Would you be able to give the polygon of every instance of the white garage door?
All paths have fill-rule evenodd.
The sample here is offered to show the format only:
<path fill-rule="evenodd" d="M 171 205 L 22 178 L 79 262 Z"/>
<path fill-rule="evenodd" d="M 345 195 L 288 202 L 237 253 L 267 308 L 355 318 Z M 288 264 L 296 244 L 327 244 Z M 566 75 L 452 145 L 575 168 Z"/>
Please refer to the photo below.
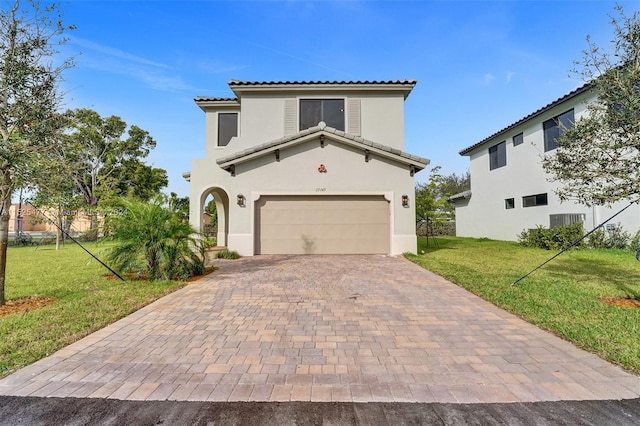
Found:
<path fill-rule="evenodd" d="M 390 219 L 389 202 L 382 196 L 262 196 L 256 204 L 256 254 L 388 254 L 390 250 Z"/>

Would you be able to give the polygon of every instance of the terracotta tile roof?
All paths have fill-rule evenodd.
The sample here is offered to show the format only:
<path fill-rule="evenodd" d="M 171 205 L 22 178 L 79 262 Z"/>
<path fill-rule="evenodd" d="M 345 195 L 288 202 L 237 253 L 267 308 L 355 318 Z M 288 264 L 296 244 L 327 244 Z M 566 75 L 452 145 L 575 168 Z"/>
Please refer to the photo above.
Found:
<path fill-rule="evenodd" d="M 207 101 L 208 102 L 238 102 L 238 98 L 224 97 L 207 97 L 199 96 L 194 98 L 194 101 L 197 102 Z"/>
<path fill-rule="evenodd" d="M 591 84 L 587 83 L 550 103 L 508 126 L 472 145 L 459 151 L 459 155 L 466 155 L 475 149 L 487 142 L 498 136 L 511 130 L 519 125 L 544 113 L 566 101 L 571 99 L 591 89 Z"/>
<path fill-rule="evenodd" d="M 360 80 L 356 81 L 265 81 L 261 82 L 257 81 L 252 81 L 230 80 L 228 84 L 231 86 L 238 86 L 279 85 L 415 85 L 418 81 L 410 79 L 405 79 L 401 80 L 370 81 L 367 80 L 361 81 Z"/>
<path fill-rule="evenodd" d="M 285 136 L 229 155 L 218 159 L 217 163 L 222 166 L 258 153 L 268 153 L 289 142 L 314 134 L 320 135 L 324 134 L 328 136 L 335 135 L 354 142 L 359 145 L 364 149 L 370 148 L 378 153 L 395 159 L 408 164 L 412 164 L 421 170 L 425 168 L 430 162 L 428 159 L 407 153 L 403 151 L 362 138 L 331 127 L 324 126 L 321 122 L 319 125 L 304 130 L 295 134 Z"/>

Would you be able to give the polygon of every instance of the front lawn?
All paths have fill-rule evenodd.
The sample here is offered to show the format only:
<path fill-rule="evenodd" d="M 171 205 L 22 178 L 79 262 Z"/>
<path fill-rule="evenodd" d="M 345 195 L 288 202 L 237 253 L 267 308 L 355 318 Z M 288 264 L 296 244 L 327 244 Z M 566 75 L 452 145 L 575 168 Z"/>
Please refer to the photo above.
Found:
<path fill-rule="evenodd" d="M 640 299 L 640 263 L 635 258 L 635 253 L 617 250 L 573 250 L 563 254 L 515 286 L 511 284 L 557 252 L 521 247 L 518 243 L 455 237 L 437 237 L 438 248 L 434 247 L 433 239 L 419 238 L 418 255 L 407 255 L 407 258 L 507 310 L 546 330 L 550 331 L 607 360 L 618 364 L 636 374 L 640 373 L 640 308 L 630 308 L 606 305 L 599 299 L 617 297 Z"/>
<path fill-rule="evenodd" d="M 79 247 L 70 243 L 57 252 L 53 246 L 29 247 L 10 247 L 8 253 L 5 295 L 8 300 L 29 297 L 50 298 L 55 299 L 51 305 L 17 314 L 0 316 L 0 378 L 45 356 L 101 328 L 159 298 L 183 286 L 182 282 L 167 282 L 121 281 L 113 278 L 104 267 L 94 260 Z M 85 245 L 93 253 L 98 253 L 105 248 L 94 243 Z"/>

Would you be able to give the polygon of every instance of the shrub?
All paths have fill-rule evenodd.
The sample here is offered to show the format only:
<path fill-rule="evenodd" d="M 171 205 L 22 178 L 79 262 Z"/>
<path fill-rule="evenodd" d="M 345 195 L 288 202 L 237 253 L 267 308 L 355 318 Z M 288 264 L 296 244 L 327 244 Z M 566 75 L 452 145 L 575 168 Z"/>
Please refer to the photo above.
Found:
<path fill-rule="evenodd" d="M 631 236 L 628 232 L 624 231 L 621 226 L 615 226 L 611 231 L 607 231 L 607 235 L 604 240 L 604 248 L 623 249 L 628 249 L 631 240 Z"/>
<path fill-rule="evenodd" d="M 107 258 L 119 272 L 136 274 L 147 277 L 152 280 L 167 279 L 183 279 L 204 273 L 205 267 L 204 245 L 194 229 L 175 212 L 165 206 L 161 198 L 148 203 L 130 199 L 123 199 L 120 204 L 127 213 L 110 217 L 109 222 L 112 232 L 109 239 L 116 242 L 115 246 L 108 251 Z"/>
<path fill-rule="evenodd" d="M 215 253 L 214 257 L 218 259 L 236 259 L 240 258 L 240 256 L 237 251 L 233 250 L 224 249 Z"/>
<path fill-rule="evenodd" d="M 542 248 L 548 250 L 557 250 L 567 248 L 575 241 L 582 237 L 584 233 L 583 227 L 581 221 L 573 224 L 564 226 L 559 226 L 551 228 L 545 228 L 540 225 L 533 229 L 523 230 L 518 237 L 518 241 L 525 247 L 533 247 Z M 582 246 L 582 241 L 578 246 Z"/>
<path fill-rule="evenodd" d="M 604 247 L 604 243 L 606 235 L 605 231 L 601 228 L 598 229 L 591 233 L 587 238 L 587 243 L 588 247 L 596 249 Z"/>
<path fill-rule="evenodd" d="M 640 228 L 631 239 L 630 243 L 629 245 L 632 250 L 640 250 Z"/>

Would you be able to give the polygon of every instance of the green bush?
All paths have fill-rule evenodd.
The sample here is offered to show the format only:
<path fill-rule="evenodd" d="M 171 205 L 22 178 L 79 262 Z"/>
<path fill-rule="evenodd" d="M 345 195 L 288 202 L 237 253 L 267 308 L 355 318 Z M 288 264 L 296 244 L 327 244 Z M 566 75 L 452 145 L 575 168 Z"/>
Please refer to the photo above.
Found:
<path fill-rule="evenodd" d="M 233 250 L 224 249 L 215 253 L 214 257 L 218 259 L 236 259 L 240 258 L 240 256 L 237 251 Z"/>
<path fill-rule="evenodd" d="M 518 241 L 525 247 L 534 247 L 549 250 L 559 250 L 569 247 L 575 241 L 583 236 L 584 230 L 581 221 L 570 225 L 545 228 L 540 225 L 533 229 L 523 230 L 518 237 Z M 583 245 L 582 241 L 578 246 L 579 247 Z"/>
<path fill-rule="evenodd" d="M 632 237 L 629 245 L 632 250 L 640 250 L 640 230 L 638 230 L 633 237 Z"/>
<path fill-rule="evenodd" d="M 163 200 L 159 199 L 148 203 L 131 199 L 122 199 L 121 205 L 126 214 L 109 217 L 109 224 L 113 234 L 108 238 L 117 244 L 108 251 L 107 259 L 119 272 L 136 274 L 154 280 L 163 280 L 184 279 L 194 275 L 204 274 L 205 267 L 204 244 L 195 230 L 174 211 L 165 206 Z"/>
<path fill-rule="evenodd" d="M 601 228 L 598 228 L 587 237 L 587 246 L 594 249 L 603 248 L 606 235 L 605 231 Z"/>
<path fill-rule="evenodd" d="M 605 248 L 622 249 L 628 249 L 631 241 L 631 236 L 628 232 L 624 231 L 621 226 L 615 226 L 611 231 L 607 231 L 607 235 L 604 241 L 603 245 Z"/>

